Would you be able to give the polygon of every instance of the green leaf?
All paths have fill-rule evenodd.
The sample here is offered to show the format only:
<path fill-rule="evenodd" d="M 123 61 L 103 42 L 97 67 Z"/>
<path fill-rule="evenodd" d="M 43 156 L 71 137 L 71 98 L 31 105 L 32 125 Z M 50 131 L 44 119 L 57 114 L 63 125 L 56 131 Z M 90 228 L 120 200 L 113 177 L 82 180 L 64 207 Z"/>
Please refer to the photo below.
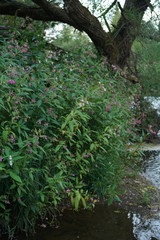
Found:
<path fill-rule="evenodd" d="M 9 173 L 11 178 L 19 183 L 22 183 L 22 181 L 20 177 L 14 173 L 12 172 Z"/>
<path fill-rule="evenodd" d="M 74 128 L 73 122 L 72 120 L 70 123 L 69 121 L 69 127 L 71 131 L 72 133 Z"/>
<path fill-rule="evenodd" d="M 81 196 L 79 192 L 80 191 L 76 191 L 75 204 L 75 210 L 77 211 L 79 207 L 79 203 L 81 198 Z"/>
<path fill-rule="evenodd" d="M 40 194 L 41 200 L 43 203 L 44 201 L 44 194 L 42 193 Z"/>
<path fill-rule="evenodd" d="M 42 150 L 42 151 L 46 156 L 47 154 L 44 149 L 40 146 L 39 145 L 39 149 Z"/>
<path fill-rule="evenodd" d="M 26 207 L 26 205 L 21 199 L 19 202 L 20 206 L 21 205 L 25 207 Z"/>
<path fill-rule="evenodd" d="M 90 150 L 92 151 L 95 147 L 95 144 L 92 143 L 90 146 Z"/>
<path fill-rule="evenodd" d="M 57 145 L 57 147 L 55 149 L 55 153 L 57 153 L 59 151 L 62 146 L 63 145 Z"/>
<path fill-rule="evenodd" d="M 33 181 L 33 176 L 32 172 L 29 172 L 29 175 L 32 181 Z"/>
<path fill-rule="evenodd" d="M 0 207 L 5 210 L 5 205 L 1 203 L 0 202 Z"/>
<path fill-rule="evenodd" d="M 2 133 L 2 137 L 4 142 L 7 142 L 9 133 L 8 131 L 4 130 Z"/>
<path fill-rule="evenodd" d="M 41 106 L 42 102 L 42 100 L 38 100 L 37 105 L 39 108 Z"/>
<path fill-rule="evenodd" d="M 86 208 L 86 203 L 85 199 L 81 196 L 81 200 L 84 208 Z"/>
<path fill-rule="evenodd" d="M 23 142 L 21 137 L 19 137 L 18 140 L 18 144 L 19 148 L 23 147 Z"/>

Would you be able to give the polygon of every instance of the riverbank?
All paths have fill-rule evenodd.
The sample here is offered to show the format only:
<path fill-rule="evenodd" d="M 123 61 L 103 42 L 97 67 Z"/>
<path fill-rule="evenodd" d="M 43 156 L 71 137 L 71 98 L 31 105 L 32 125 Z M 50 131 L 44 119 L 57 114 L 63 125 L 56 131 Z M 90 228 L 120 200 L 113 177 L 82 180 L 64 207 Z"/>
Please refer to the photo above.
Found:
<path fill-rule="evenodd" d="M 160 190 L 153 186 L 154 185 L 141 174 L 139 173 L 135 173 L 135 171 L 130 169 L 129 168 L 128 172 L 124 178 L 122 183 L 119 188 L 122 192 L 120 196 L 121 202 L 117 204 L 122 208 L 132 212 L 138 213 L 142 215 L 147 219 L 148 218 L 152 218 L 152 217 L 156 218 L 160 216 Z"/>

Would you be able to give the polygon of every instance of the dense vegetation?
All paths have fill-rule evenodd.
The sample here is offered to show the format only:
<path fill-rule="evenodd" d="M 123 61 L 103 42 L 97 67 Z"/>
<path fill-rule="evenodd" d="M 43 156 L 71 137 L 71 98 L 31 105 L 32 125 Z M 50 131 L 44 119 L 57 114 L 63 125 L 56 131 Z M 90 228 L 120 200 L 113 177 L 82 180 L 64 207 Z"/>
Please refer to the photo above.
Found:
<path fill-rule="evenodd" d="M 54 220 L 56 212 L 69 198 L 76 211 L 80 204 L 85 208 L 97 198 L 107 198 L 110 204 L 114 199 L 119 200 L 117 187 L 125 172 L 124 167 L 133 164 L 131 153 L 127 152 L 127 147 L 137 140 L 136 130 L 145 116 L 140 110 L 139 94 L 141 90 L 139 84 L 135 85 L 123 77 L 116 66 L 110 66 L 105 59 L 99 58 L 94 54 L 94 49 L 90 43 L 81 51 L 78 47 L 71 51 L 65 51 L 50 44 L 45 41 L 43 28 L 40 23 L 33 22 L 29 19 L 25 21 L 18 21 L 16 28 L 11 30 L 10 34 L 3 32 L 0 60 L 0 116 L 0 222 L 4 229 L 11 237 L 16 231 L 20 230 L 26 233 L 33 232 L 38 218 L 42 221 L 47 217 Z M 13 19 L 3 19 L 3 23 L 8 24 L 13 23 Z"/>

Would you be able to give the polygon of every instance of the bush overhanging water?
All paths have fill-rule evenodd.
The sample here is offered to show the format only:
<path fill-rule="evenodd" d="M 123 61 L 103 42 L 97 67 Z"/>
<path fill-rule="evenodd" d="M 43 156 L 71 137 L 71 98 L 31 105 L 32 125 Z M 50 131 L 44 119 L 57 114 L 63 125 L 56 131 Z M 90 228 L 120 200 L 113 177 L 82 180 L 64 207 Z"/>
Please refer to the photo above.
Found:
<path fill-rule="evenodd" d="M 1 73 L 0 82 L 0 168 L 0 222 L 10 232 L 10 236 L 17 230 L 25 231 L 26 233 L 33 232 L 37 219 L 47 216 L 54 217 L 56 209 L 65 200 L 69 198 L 77 211 L 80 203 L 85 207 L 88 202 L 92 202 L 94 197 L 108 197 L 109 203 L 118 198 L 116 188 L 123 174 L 124 161 L 129 160 L 130 156 L 126 149 L 129 144 L 136 139 L 136 127 L 140 122 L 140 118 L 135 115 L 138 103 L 137 89 L 124 79 L 116 71 L 114 76 L 110 73 L 108 65 L 102 60 L 88 55 L 87 49 L 83 54 L 78 53 L 66 52 L 59 50 L 52 51 L 46 47 L 42 34 L 39 32 L 37 39 L 33 37 L 38 28 L 35 22 L 19 32 L 15 31 L 9 39 L 1 45 L 0 68 Z"/>

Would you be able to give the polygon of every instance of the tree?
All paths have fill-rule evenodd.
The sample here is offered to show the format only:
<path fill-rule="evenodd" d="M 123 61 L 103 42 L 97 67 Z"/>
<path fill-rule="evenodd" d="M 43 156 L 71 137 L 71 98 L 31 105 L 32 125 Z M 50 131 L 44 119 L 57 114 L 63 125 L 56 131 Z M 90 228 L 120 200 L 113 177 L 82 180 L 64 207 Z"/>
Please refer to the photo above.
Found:
<path fill-rule="evenodd" d="M 143 16 L 146 10 L 151 4 L 151 0 L 126 0 L 123 9 L 118 1 L 116 0 L 112 3 L 111 7 L 104 11 L 101 16 L 105 16 L 108 11 L 117 3 L 121 13 L 119 20 L 113 31 L 106 32 L 102 27 L 99 21 L 87 8 L 83 6 L 79 0 L 63 0 L 64 5 L 61 7 L 54 2 L 56 1 L 38 0 L 27 1 L 9 0 L 0 0 L 0 14 L 21 17 L 25 18 L 27 16 L 35 20 L 48 21 L 56 21 L 69 24 L 80 31 L 85 31 L 94 44 L 97 49 L 99 53 L 107 57 L 109 63 L 117 65 L 122 68 L 125 66 L 130 55 L 132 45 L 135 39 L 139 32 L 140 27 Z"/>

